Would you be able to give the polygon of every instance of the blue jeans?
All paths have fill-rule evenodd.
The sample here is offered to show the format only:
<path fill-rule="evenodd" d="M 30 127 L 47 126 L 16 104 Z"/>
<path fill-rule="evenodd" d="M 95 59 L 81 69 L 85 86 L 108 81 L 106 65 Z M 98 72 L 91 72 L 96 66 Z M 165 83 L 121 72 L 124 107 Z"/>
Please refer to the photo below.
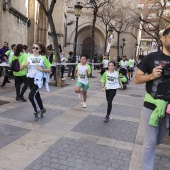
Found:
<path fill-rule="evenodd" d="M 144 125 L 145 130 L 143 146 L 142 151 L 142 162 L 143 170 L 154 170 L 154 160 L 155 156 L 156 146 L 161 143 L 166 135 L 166 134 L 168 130 L 166 126 L 166 117 L 160 119 L 159 123 L 157 127 L 150 126 L 148 122 L 149 122 L 150 116 L 153 111 L 149 109 L 144 107 L 143 109 Z"/>
<path fill-rule="evenodd" d="M 70 76 L 72 69 L 72 67 L 70 65 L 68 71 L 68 76 Z"/>

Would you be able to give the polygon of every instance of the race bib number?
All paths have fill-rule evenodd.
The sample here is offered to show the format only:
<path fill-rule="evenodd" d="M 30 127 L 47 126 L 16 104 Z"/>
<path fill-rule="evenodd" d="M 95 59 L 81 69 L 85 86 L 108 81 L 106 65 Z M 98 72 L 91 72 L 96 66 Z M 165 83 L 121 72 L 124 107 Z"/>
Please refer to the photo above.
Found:
<path fill-rule="evenodd" d="M 86 77 L 86 75 L 80 74 L 79 75 L 80 79 L 85 79 Z"/>
<path fill-rule="evenodd" d="M 107 77 L 107 81 L 111 83 L 117 83 L 118 81 L 119 80 L 114 77 L 108 76 Z"/>

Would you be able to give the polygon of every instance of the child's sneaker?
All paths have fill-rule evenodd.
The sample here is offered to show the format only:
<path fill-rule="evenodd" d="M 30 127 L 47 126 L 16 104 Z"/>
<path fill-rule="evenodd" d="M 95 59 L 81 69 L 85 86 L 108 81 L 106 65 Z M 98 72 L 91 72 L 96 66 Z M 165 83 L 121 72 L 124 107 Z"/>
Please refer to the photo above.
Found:
<path fill-rule="evenodd" d="M 34 113 L 35 117 L 35 121 L 36 123 L 39 119 L 38 112 L 36 112 Z"/>
<path fill-rule="evenodd" d="M 104 120 L 104 122 L 108 122 L 110 119 L 110 118 L 107 114 Z"/>
<path fill-rule="evenodd" d="M 86 102 L 83 102 L 83 108 L 86 108 L 87 107 Z"/>
<path fill-rule="evenodd" d="M 41 109 L 41 113 L 40 117 L 43 118 L 44 116 L 44 114 L 46 111 L 45 107 L 42 111 Z"/>

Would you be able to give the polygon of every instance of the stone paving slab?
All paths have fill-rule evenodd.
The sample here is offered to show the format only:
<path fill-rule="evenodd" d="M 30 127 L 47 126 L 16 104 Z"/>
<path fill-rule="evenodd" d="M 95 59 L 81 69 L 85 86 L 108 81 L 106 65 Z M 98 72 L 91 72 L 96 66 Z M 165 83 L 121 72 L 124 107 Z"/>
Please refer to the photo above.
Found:
<path fill-rule="evenodd" d="M 155 165 L 154 170 L 170 170 L 170 157 L 160 156 L 157 155 L 155 158 Z"/>
<path fill-rule="evenodd" d="M 78 97 L 78 93 L 75 93 L 74 91 L 74 87 L 73 89 L 69 89 L 64 91 L 65 92 L 59 92 L 59 94 L 67 95 L 68 96 Z M 93 96 L 95 93 L 96 92 L 87 92 L 87 96 L 88 98 Z"/>
<path fill-rule="evenodd" d="M 144 98 L 145 94 L 144 90 L 139 91 L 141 90 L 139 89 L 138 91 L 134 91 L 132 88 L 131 90 L 129 89 L 125 90 L 118 90 L 117 94 L 127 95 L 130 96 L 134 95 L 138 95 L 139 96 L 137 97 Z"/>
<path fill-rule="evenodd" d="M 143 98 L 140 98 L 136 99 L 136 97 L 127 96 L 123 96 L 117 95 L 116 96 L 113 100 L 114 102 L 123 103 L 129 104 L 133 106 L 137 106 L 142 107 L 143 105 Z"/>
<path fill-rule="evenodd" d="M 17 127 L 10 125 L 5 125 L 0 123 L 0 138 L 1 136 L 0 141 L 0 149 L 11 143 L 19 138 L 20 138 L 30 132 L 30 130 L 18 127 Z"/>
<path fill-rule="evenodd" d="M 106 146 L 110 146 L 116 148 L 132 151 L 134 146 L 134 144 L 129 142 L 125 142 L 121 141 L 108 138 L 105 138 L 97 136 L 85 134 L 71 131 L 67 133 L 64 137 L 74 139 L 80 140 L 79 139 L 86 141 L 92 142 L 93 143 L 102 145 Z"/>
<path fill-rule="evenodd" d="M 122 116 L 123 118 L 123 116 L 126 117 L 136 118 L 140 118 L 141 110 L 133 107 L 123 105 L 113 104 L 112 107 L 111 116 L 114 115 Z M 101 113 L 106 114 L 107 110 L 107 104 L 106 102 L 102 104 L 95 109 L 94 112 L 97 112 Z"/>
<path fill-rule="evenodd" d="M 28 147 L 21 145 L 14 145 L 13 143 L 5 147 L 0 150 L 0 169 L 4 170 L 22 170 L 27 166 L 34 160 L 42 154 L 42 151 Z"/>
<path fill-rule="evenodd" d="M 23 103 L 19 106 L 11 109 L 6 110 L 8 111 L 2 112 L 0 113 L 0 117 L 7 118 L 20 121 L 32 123 L 35 123 L 34 118 L 33 112 L 34 113 L 32 106 L 30 105 L 32 104 L 25 102 L 27 103 Z M 46 123 L 56 117 L 65 112 L 63 110 L 59 110 L 50 108 L 47 108 L 46 111 L 45 115 L 44 113 L 44 118 L 37 122 L 36 123 L 36 124 L 40 124 L 41 125 Z"/>
<path fill-rule="evenodd" d="M 60 94 L 59 98 L 57 95 L 52 95 L 51 93 L 51 96 L 47 98 L 44 99 L 43 102 L 49 104 L 53 105 L 57 105 L 68 108 L 71 108 L 75 106 L 81 102 L 81 100 L 79 98 L 75 99 L 74 97 L 74 99 L 68 96 L 61 96 Z"/>
<path fill-rule="evenodd" d="M 83 120 L 76 126 L 72 129 L 72 131 L 96 136 L 109 138 L 113 139 L 128 142 L 132 142 L 132 144 L 135 140 L 137 130 L 138 126 L 138 123 L 130 122 L 122 120 L 118 120 L 114 119 L 110 120 L 108 123 L 104 123 L 102 118 L 97 116 L 90 115 Z"/>
<path fill-rule="evenodd" d="M 37 170 L 41 169 L 48 170 L 55 170 L 53 169 L 60 170 L 96 170 L 126 170 L 130 167 L 129 166 L 131 155 L 131 151 L 120 149 L 115 148 L 92 143 L 87 141 L 78 140 L 66 138 L 63 138 L 58 141 L 31 164 L 24 170 Z"/>
<path fill-rule="evenodd" d="M 107 104 L 106 101 L 105 93 L 101 92 L 100 75 L 95 70 L 92 74 L 98 74 L 96 78 L 91 78 L 90 87 L 88 91 L 87 106 L 86 110 L 82 108 L 82 98 L 78 98 L 78 95 L 74 93 L 74 86 L 77 81 L 71 81 L 69 77 L 66 81 L 66 86 L 61 88 L 60 87 L 50 86 L 51 93 L 47 93 L 44 87 L 40 90 L 44 105 L 47 109 L 47 113 L 45 114 L 45 118 L 36 123 L 34 121 L 32 113 L 32 107 L 29 101 L 25 103 L 17 102 L 15 100 L 15 88 L 11 86 L 13 82 L 9 84 L 4 88 L 0 88 L 0 93 L 2 93 L 0 100 L 9 101 L 12 103 L 3 105 L 0 110 L 0 125 L 4 126 L 11 126 L 17 128 L 26 129 L 29 133 L 22 135 L 4 147 L 0 149 L 0 170 L 21 170 L 25 169 L 58 170 L 62 169 L 73 170 L 81 169 L 94 170 L 115 170 L 141 170 L 141 151 L 143 136 L 141 120 L 139 116 L 142 108 L 145 89 L 143 85 L 135 85 L 131 80 L 127 90 L 118 90 L 115 98 L 113 101 L 113 119 L 109 122 L 107 124 L 103 122 L 103 117 L 105 116 Z M 162 169 L 168 170 L 170 169 L 169 165 L 170 151 L 159 147 L 157 148 L 155 166 L 156 170 Z M 20 112 L 22 112 L 27 113 L 28 118 L 23 118 Z M 17 108 L 19 112 L 12 116 L 12 111 Z M 26 99 L 28 97 L 29 89 L 28 89 L 25 95 Z M 18 120 L 18 117 L 22 117 L 22 120 Z M 136 136 L 137 128 L 139 133 Z M 26 123 L 25 119 L 29 120 Z M 138 124 L 140 124 L 139 129 Z"/>
<path fill-rule="evenodd" d="M 101 90 L 101 83 L 100 83 L 100 79 L 96 78 L 93 79 L 93 81 L 91 81 L 90 85 L 89 85 L 89 91 L 98 92 Z M 91 80 L 92 80 L 92 79 Z"/>
<path fill-rule="evenodd" d="M 10 90 L 6 92 L 1 92 L 1 96 L 3 96 L 13 98 L 15 99 L 16 97 L 16 91 L 14 87 L 13 90 Z M 28 88 L 24 95 L 25 98 L 28 99 L 28 95 L 30 91 Z M 6 88 L 5 86 L 4 89 Z"/>

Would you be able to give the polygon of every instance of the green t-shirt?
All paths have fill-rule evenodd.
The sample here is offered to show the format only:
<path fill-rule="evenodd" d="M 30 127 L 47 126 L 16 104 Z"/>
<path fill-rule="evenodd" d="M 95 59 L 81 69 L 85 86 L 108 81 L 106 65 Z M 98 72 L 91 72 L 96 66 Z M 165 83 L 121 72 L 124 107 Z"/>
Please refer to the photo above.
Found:
<path fill-rule="evenodd" d="M 9 62 L 10 60 L 14 54 L 15 53 L 11 50 L 9 50 L 4 54 L 7 56 L 9 56 L 7 58 Z"/>
<path fill-rule="evenodd" d="M 127 78 L 123 75 L 120 75 L 119 77 L 122 82 L 125 83 L 127 82 Z"/>
<path fill-rule="evenodd" d="M 25 54 L 21 52 L 19 56 L 17 56 L 13 55 L 9 62 L 12 63 L 12 61 L 15 61 L 13 60 L 18 59 L 20 66 L 20 67 L 24 64 L 26 63 L 27 59 L 27 55 L 25 55 Z M 27 74 L 27 68 L 24 68 L 24 69 L 18 72 L 13 71 L 14 76 L 23 76 Z"/>
<path fill-rule="evenodd" d="M 86 74 L 86 68 L 88 70 L 88 74 L 91 74 L 91 68 L 88 64 L 84 65 L 83 66 L 80 62 L 78 65 L 77 63 L 76 69 L 78 76 L 77 81 L 82 83 L 86 85 L 89 85 L 89 79 Z"/>
<path fill-rule="evenodd" d="M 5 55 L 9 56 L 12 50 L 8 50 L 5 54 Z"/>
<path fill-rule="evenodd" d="M 101 82 L 104 83 L 105 89 L 108 89 L 106 90 L 111 89 L 118 89 L 120 87 L 119 80 L 119 72 L 117 71 L 112 72 L 114 73 L 109 73 L 108 71 L 104 71 L 106 72 L 102 75 L 101 80 Z"/>
<path fill-rule="evenodd" d="M 131 63 L 127 60 L 123 61 L 125 60 L 121 60 L 119 63 L 119 65 L 123 68 L 128 68 L 126 67 L 130 66 Z"/>
<path fill-rule="evenodd" d="M 52 64 L 54 64 L 56 59 L 56 56 L 54 54 L 53 57 Z"/>
<path fill-rule="evenodd" d="M 27 57 L 31 56 L 32 54 L 28 52 L 29 53 L 23 53 L 28 56 Z"/>

